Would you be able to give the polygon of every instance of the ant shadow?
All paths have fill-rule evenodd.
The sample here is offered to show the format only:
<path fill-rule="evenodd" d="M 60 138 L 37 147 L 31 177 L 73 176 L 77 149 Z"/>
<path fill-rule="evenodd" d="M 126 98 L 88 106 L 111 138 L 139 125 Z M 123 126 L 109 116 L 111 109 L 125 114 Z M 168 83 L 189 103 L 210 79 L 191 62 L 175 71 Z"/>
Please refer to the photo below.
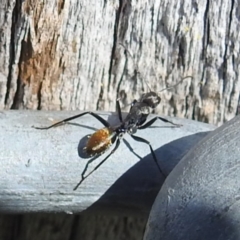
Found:
<path fill-rule="evenodd" d="M 111 213 L 115 211 L 118 214 L 123 214 L 125 215 L 131 213 L 136 215 L 137 211 L 141 216 L 148 215 L 151 207 L 165 179 L 159 172 L 159 170 L 156 166 L 151 153 L 143 158 L 138 155 L 127 141 L 123 137 L 123 141 L 131 152 L 141 160 L 122 175 L 104 194 L 85 211 L 87 213 L 91 212 L 96 213 L 99 209 L 99 213 L 102 213 L 103 211 Z M 168 175 L 186 153 L 200 140 L 209 133 L 209 131 L 198 133 L 180 138 L 164 145 L 154 151 L 166 176 Z M 78 147 L 78 155 L 82 158 L 91 158 L 91 162 L 100 157 L 102 155 L 97 155 L 92 157 L 85 153 L 84 148 L 87 143 L 90 134 L 86 134 L 79 142 Z M 108 115 L 108 121 L 111 126 L 116 126 L 120 124 L 117 114 Z M 98 129 L 77 123 L 69 123 L 72 125 L 83 127 L 93 130 L 93 133 Z M 168 128 L 173 126 L 154 126 L 152 127 Z"/>
<path fill-rule="evenodd" d="M 155 162 L 153 160 L 151 153 L 140 160 L 126 172 L 95 202 L 87 209 L 83 212 L 88 213 L 105 212 L 129 215 L 138 213 L 142 216 L 148 216 L 152 205 L 164 181 L 164 177 L 160 174 Z M 160 160 L 160 164 L 165 174 L 168 175 L 187 152 L 211 131 L 206 131 L 187 136 L 173 141 L 162 146 L 155 151 L 156 157 Z"/>

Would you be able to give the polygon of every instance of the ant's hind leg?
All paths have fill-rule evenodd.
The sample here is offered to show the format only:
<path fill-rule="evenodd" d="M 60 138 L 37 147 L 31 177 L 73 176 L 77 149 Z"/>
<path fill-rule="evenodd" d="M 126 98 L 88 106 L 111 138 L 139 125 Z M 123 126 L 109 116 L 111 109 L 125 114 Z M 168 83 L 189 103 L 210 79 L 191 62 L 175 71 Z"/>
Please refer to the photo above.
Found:
<path fill-rule="evenodd" d="M 88 167 L 91 162 L 95 160 L 95 158 L 90 160 L 89 160 L 84 169 L 81 175 L 81 179 L 79 183 L 75 186 L 73 190 L 75 191 L 81 184 L 81 183 L 87 178 L 102 165 L 112 154 L 116 151 L 120 144 L 120 140 L 118 137 L 116 144 L 114 148 L 110 153 L 110 154 L 105 157 L 92 171 L 85 176 L 84 175 L 87 170 Z"/>
<path fill-rule="evenodd" d="M 157 158 L 151 145 L 150 142 L 145 139 L 142 138 L 137 136 L 133 135 L 130 134 L 131 137 L 135 140 L 139 142 L 142 142 L 148 144 L 150 148 L 151 153 L 156 164 L 158 168 L 158 169 L 163 176 L 165 179 L 166 177 L 166 176 L 162 170 L 157 160 Z"/>
<path fill-rule="evenodd" d="M 91 159 L 90 159 L 85 166 L 85 167 L 81 174 L 81 180 L 80 181 L 73 190 L 76 190 L 79 186 L 84 180 L 86 178 L 87 178 L 87 176 L 85 177 L 84 175 L 88 168 L 88 167 L 90 164 L 91 163 L 95 160 L 96 160 L 96 157 L 95 157 Z"/>
<path fill-rule="evenodd" d="M 91 115 L 101 122 L 104 126 L 108 128 L 109 126 L 110 128 L 110 124 L 107 121 L 97 114 L 92 112 L 86 112 L 76 115 L 73 116 L 65 119 L 54 124 L 47 127 L 33 127 L 36 129 L 46 130 L 52 128 L 52 127 L 56 127 L 64 124 L 72 120 L 83 116 L 87 114 L 90 114 Z"/>
<path fill-rule="evenodd" d="M 173 123 L 173 122 L 161 117 L 156 117 L 152 119 L 143 125 L 137 128 L 140 129 L 144 129 L 150 126 L 158 119 L 164 122 L 165 122 L 169 123 L 173 125 L 172 127 L 179 127 L 183 126 L 181 124 L 177 124 Z"/>

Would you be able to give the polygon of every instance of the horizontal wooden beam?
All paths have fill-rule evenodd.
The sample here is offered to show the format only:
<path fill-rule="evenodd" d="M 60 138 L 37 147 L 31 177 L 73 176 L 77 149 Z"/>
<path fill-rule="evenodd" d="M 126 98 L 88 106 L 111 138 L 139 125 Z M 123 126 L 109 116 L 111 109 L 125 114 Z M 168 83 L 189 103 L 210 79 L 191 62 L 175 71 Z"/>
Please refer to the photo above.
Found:
<path fill-rule="evenodd" d="M 122 142 L 116 152 L 93 174 L 75 191 L 72 190 L 81 178 L 81 173 L 89 159 L 80 158 L 78 152 L 81 152 L 83 139 L 86 139 L 86 135 L 93 133 L 96 129 L 104 127 L 96 119 L 89 115 L 72 121 L 74 123 L 47 130 L 37 130 L 31 126 L 46 126 L 80 112 L 4 111 L 2 111 L 0 115 L 0 160 L 1 164 L 0 173 L 0 213 L 50 212 L 57 212 L 76 213 L 88 209 L 87 211 L 102 211 L 117 214 L 148 214 L 152 204 L 164 180 L 154 162 L 148 145 L 134 141 L 127 133 L 125 138 L 128 143 Z M 153 127 L 139 131 L 135 134 L 146 139 L 152 144 L 162 169 L 166 175 L 170 172 L 186 152 L 215 127 L 210 125 L 189 120 L 167 118 L 176 123 L 183 124 L 181 128 L 169 128 L 170 124 L 156 121 Z M 101 113 L 102 117 L 106 119 L 112 124 L 117 124 L 117 115 L 109 113 Z M 93 169 L 94 164 L 101 161 L 110 151 L 97 158 L 88 169 Z M 132 152 L 128 147 L 131 146 Z"/>

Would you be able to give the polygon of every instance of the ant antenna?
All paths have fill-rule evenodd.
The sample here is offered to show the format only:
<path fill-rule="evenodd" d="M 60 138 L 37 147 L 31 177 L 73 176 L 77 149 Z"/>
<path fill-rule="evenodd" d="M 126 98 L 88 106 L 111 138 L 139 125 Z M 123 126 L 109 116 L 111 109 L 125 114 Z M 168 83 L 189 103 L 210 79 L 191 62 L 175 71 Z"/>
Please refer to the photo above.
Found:
<path fill-rule="evenodd" d="M 132 55 L 125 45 L 123 43 L 119 43 L 120 46 L 122 46 L 131 58 L 134 64 L 134 72 L 136 75 L 140 75 L 140 73 L 138 69 L 138 66 L 136 64 Z M 147 85 L 147 86 L 151 92 L 151 89 L 149 85 L 146 81 L 144 81 Z"/>
<path fill-rule="evenodd" d="M 182 82 L 183 82 L 183 80 L 187 79 L 185 78 L 189 78 L 193 79 L 193 77 L 191 76 L 187 76 L 183 78 L 180 80 L 180 81 L 173 85 L 165 88 L 157 92 L 159 93 L 160 92 L 174 88 Z"/>
<path fill-rule="evenodd" d="M 138 67 L 134 61 L 134 59 L 132 55 L 125 45 L 123 43 L 119 43 L 119 45 L 123 47 L 128 54 L 132 59 L 135 67 L 135 74 L 140 74 L 139 69 L 138 71 Z M 160 92 L 174 88 L 178 85 L 184 80 L 187 78 L 189 78 L 193 79 L 193 77 L 191 76 L 187 76 L 183 78 L 180 81 L 173 85 L 165 88 L 157 92 L 157 93 L 161 93 Z M 147 81 L 144 82 L 146 83 L 149 90 L 152 91 Z M 157 77 L 156 74 L 155 72 L 155 77 Z"/>

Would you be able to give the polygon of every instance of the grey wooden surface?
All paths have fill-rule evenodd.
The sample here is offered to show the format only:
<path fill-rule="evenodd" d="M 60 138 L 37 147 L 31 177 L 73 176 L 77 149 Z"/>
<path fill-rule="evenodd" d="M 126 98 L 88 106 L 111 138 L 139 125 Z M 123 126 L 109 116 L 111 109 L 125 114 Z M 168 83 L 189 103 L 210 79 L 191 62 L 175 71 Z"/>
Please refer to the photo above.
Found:
<path fill-rule="evenodd" d="M 88 159 L 81 159 L 78 155 L 78 149 L 85 137 L 96 129 L 103 126 L 91 116 L 85 116 L 77 120 L 73 120 L 74 125 L 70 124 L 47 130 L 37 130 L 31 126 L 47 126 L 58 120 L 65 118 L 80 112 L 54 112 L 32 111 L 3 111 L 0 115 L 0 160 L 1 164 L 0 173 L 0 212 L 12 213 L 23 212 L 65 212 L 70 214 L 82 211 L 86 209 L 103 212 L 130 214 L 147 214 L 156 195 L 164 179 L 160 174 L 152 158 L 148 145 L 136 142 L 128 136 L 125 138 L 132 148 L 133 152 L 123 143 L 107 162 L 91 176 L 76 191 L 72 190 L 80 179 L 80 175 Z M 215 126 L 184 119 L 173 119 L 174 122 L 184 124 L 179 128 L 169 128 L 169 124 L 158 121 L 150 128 L 138 131 L 137 135 L 145 138 L 151 142 L 163 171 L 167 174 L 171 171 L 184 154 L 209 131 Z M 103 113 L 102 116 L 113 124 L 117 122 L 116 114 Z M 99 162 L 107 153 L 95 160 Z"/>
<path fill-rule="evenodd" d="M 240 46 L 238 42 L 240 32 L 239 11 L 239 1 L 211 1 L 207 0 L 195 1 L 186 0 L 176 1 L 163 0 L 113 1 L 98 0 L 80 1 L 76 0 L 66 1 L 37 1 L 3 0 L 1 4 L 0 19 L 0 109 L 7 108 L 14 108 L 60 110 L 95 110 L 114 111 L 117 95 L 121 94 L 123 107 L 127 110 L 127 104 L 147 89 L 146 81 L 155 91 L 178 82 L 183 76 L 192 75 L 195 79 L 186 81 L 173 91 L 161 93 L 162 103 L 157 112 L 165 115 L 192 118 L 219 125 L 235 116 L 238 108 L 240 75 Z M 125 44 L 133 56 L 134 60 L 124 54 L 124 50 L 118 43 Z M 141 78 L 134 75 L 134 61 L 140 71 Z"/>

